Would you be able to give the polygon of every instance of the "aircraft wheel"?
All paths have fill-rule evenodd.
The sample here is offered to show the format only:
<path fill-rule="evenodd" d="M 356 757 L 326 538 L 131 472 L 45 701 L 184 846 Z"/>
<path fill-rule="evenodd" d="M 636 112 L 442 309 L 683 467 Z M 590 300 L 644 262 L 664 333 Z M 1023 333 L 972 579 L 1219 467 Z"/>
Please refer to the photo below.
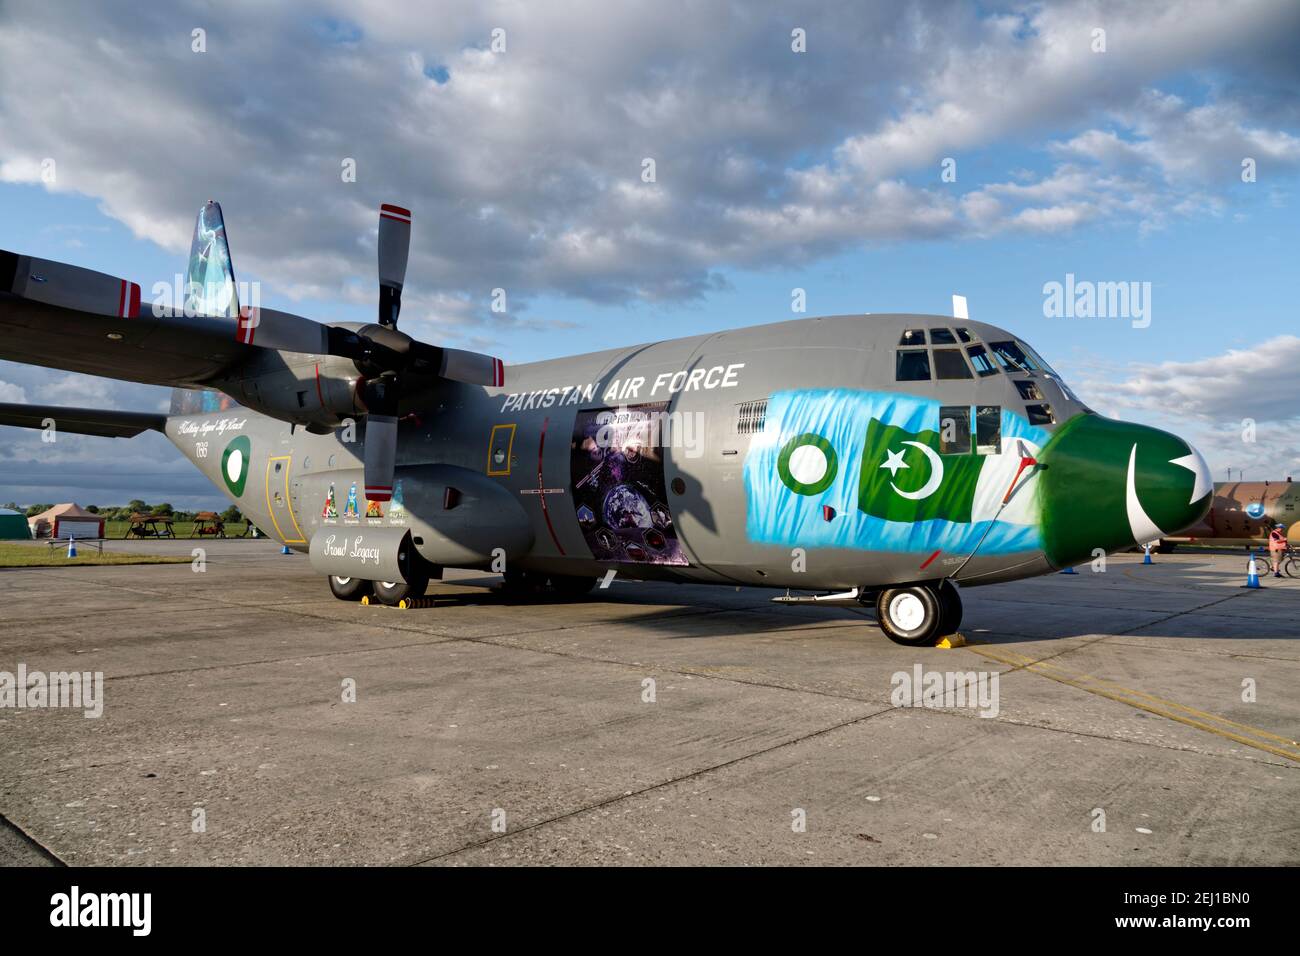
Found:
<path fill-rule="evenodd" d="M 593 576 L 551 575 L 550 582 L 554 590 L 559 596 L 569 598 L 578 598 L 591 592 L 597 583 L 597 578 Z"/>
<path fill-rule="evenodd" d="M 421 597 L 425 594 L 429 581 L 428 575 L 412 575 L 412 579 L 408 581 L 386 582 L 372 582 L 375 595 L 383 604 L 390 606 L 395 606 L 405 599 L 413 599 Z"/>
<path fill-rule="evenodd" d="M 354 577 L 342 577 L 331 575 L 328 578 L 330 589 L 334 596 L 340 600 L 355 601 L 361 600 L 363 596 L 370 594 L 372 582 Z"/>
<path fill-rule="evenodd" d="M 876 598 L 877 622 L 887 637 L 896 643 L 908 646 L 931 646 L 940 634 L 945 610 L 935 589 L 919 586 L 884 589 Z"/>

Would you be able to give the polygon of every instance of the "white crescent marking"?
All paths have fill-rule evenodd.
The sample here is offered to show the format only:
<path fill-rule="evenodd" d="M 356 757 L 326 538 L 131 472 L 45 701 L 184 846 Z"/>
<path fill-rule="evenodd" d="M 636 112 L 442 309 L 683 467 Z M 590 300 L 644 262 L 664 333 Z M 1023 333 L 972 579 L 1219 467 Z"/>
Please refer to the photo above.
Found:
<path fill-rule="evenodd" d="M 241 449 L 234 449 L 228 459 L 227 464 L 227 473 L 229 480 L 233 482 L 238 480 L 243 469 L 243 454 Z"/>
<path fill-rule="evenodd" d="M 932 448 L 917 441 L 907 440 L 903 444 L 913 446 L 921 450 L 926 456 L 930 463 L 932 470 L 931 476 L 922 487 L 913 492 L 905 492 L 901 490 L 891 481 L 891 487 L 898 495 L 911 500 L 919 500 L 929 497 L 941 484 L 944 474 L 944 467 L 942 461 Z"/>
<path fill-rule="evenodd" d="M 1126 482 L 1126 510 L 1131 532 L 1135 543 L 1140 544 L 1153 541 L 1166 535 L 1151 519 L 1142 508 L 1135 486 L 1135 469 L 1137 444 L 1135 443 L 1131 450 Z"/>

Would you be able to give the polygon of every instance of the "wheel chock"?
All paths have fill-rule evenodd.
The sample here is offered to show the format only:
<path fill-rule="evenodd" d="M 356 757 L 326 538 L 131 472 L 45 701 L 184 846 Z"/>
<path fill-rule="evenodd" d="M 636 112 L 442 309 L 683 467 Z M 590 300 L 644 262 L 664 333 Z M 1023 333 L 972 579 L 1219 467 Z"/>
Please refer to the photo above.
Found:
<path fill-rule="evenodd" d="M 364 606 L 368 606 L 372 603 L 369 595 L 363 595 L 359 603 Z"/>
<path fill-rule="evenodd" d="M 410 598 L 402 599 L 397 606 L 400 609 L 414 609 L 434 607 L 436 603 L 435 598 L 428 596 L 423 596 L 419 598 Z"/>
<path fill-rule="evenodd" d="M 964 636 L 959 633 L 955 633 L 941 639 L 935 646 L 940 649 L 951 649 L 963 647 L 967 644 Z"/>

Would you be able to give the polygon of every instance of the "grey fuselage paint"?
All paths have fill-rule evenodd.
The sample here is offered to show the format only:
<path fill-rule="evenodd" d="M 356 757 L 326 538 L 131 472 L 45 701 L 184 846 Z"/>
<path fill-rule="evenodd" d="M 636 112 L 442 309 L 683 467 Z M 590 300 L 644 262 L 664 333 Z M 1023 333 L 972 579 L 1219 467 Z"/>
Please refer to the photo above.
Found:
<path fill-rule="evenodd" d="M 172 414 L 166 435 L 264 531 L 303 553 L 318 533 L 410 526 L 413 536 L 437 538 L 426 555 L 434 564 L 488 569 L 501 557 L 529 570 L 591 576 L 613 568 L 625 577 L 807 589 L 866 587 L 939 579 L 952 573 L 969 554 L 945 554 L 923 569 L 916 554 L 857 547 L 810 548 L 798 571 L 790 547 L 754 542 L 748 534 L 744 465 L 754 435 L 737 428 L 739 406 L 764 401 L 778 391 L 837 388 L 892 393 L 960 405 L 993 405 L 1022 411 L 1025 402 L 1006 373 L 953 381 L 895 381 L 895 355 L 903 329 L 962 326 L 985 342 L 1016 337 L 987 324 L 929 315 L 865 315 L 803 319 L 507 367 L 506 387 L 493 389 L 442 381 L 423 396 L 420 409 L 400 423 L 396 477 L 404 489 L 396 517 L 391 504 L 380 508 L 383 516 L 367 518 L 361 496 L 364 418 L 356 423 L 354 441 L 344 441 L 344 426 L 319 434 L 241 406 L 205 414 Z M 671 565 L 597 559 L 594 555 L 573 507 L 571 467 L 575 421 L 586 410 L 661 402 L 695 435 L 692 447 L 665 444 L 662 476 L 671 522 L 686 563 Z M 1032 576 L 1053 570 L 1039 549 L 993 555 L 978 554 L 962 568 L 961 582 L 975 584 Z M 1085 410 L 1053 376 L 1036 376 L 1060 423 Z M 224 470 L 233 438 L 248 437 L 242 493 L 236 494 Z M 212 382 L 233 396 L 248 394 L 247 374 L 238 382 Z M 324 357 L 293 356 L 305 368 Z M 347 514 L 349 493 L 357 496 L 356 515 Z"/>

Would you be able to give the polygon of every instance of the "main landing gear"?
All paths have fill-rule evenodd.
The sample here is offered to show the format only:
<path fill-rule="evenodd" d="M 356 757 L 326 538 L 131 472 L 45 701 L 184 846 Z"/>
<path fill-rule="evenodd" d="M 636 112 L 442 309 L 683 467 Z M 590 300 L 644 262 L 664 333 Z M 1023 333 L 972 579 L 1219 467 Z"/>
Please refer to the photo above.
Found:
<path fill-rule="evenodd" d="M 962 619 L 962 603 L 957 587 L 946 579 L 936 585 L 915 585 L 884 589 L 875 596 L 875 605 L 877 620 L 882 630 L 891 641 L 907 646 L 930 646 L 941 638 L 956 633 Z"/>
<path fill-rule="evenodd" d="M 404 599 L 413 599 L 423 596 L 429 583 L 429 577 L 425 574 L 414 574 L 411 580 L 390 582 L 373 581 L 352 577 L 329 576 L 328 580 L 330 589 L 334 596 L 340 600 L 359 601 L 364 597 L 373 596 L 385 605 L 396 606 Z"/>

